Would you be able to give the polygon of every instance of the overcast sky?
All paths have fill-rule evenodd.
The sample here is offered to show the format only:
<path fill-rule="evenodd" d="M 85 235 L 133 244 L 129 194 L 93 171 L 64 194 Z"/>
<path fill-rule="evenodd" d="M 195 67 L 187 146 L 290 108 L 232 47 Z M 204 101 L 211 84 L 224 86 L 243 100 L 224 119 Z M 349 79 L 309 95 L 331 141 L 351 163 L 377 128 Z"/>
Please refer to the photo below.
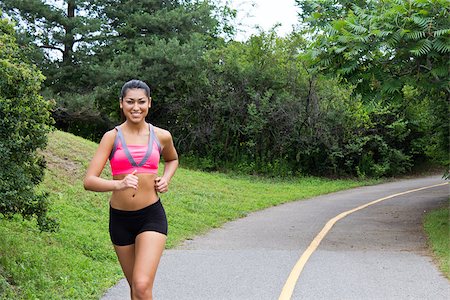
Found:
<path fill-rule="evenodd" d="M 283 36 L 292 31 L 292 26 L 298 23 L 297 13 L 298 9 L 295 4 L 295 0 L 230 0 L 231 4 L 230 6 L 238 10 L 237 19 L 242 25 L 238 28 L 240 31 L 236 37 L 236 39 L 241 41 L 247 39 L 252 34 L 257 33 L 257 30 L 253 29 L 256 24 L 266 31 L 270 29 L 274 25 L 279 22 L 281 25 L 276 32 Z M 221 0 L 224 2 L 227 0 Z"/>

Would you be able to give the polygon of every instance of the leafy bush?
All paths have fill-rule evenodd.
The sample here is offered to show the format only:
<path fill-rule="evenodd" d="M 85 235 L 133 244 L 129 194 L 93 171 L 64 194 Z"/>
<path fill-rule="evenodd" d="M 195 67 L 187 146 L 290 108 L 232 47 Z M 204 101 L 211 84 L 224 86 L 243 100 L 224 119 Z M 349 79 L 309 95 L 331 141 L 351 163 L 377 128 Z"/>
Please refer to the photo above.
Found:
<path fill-rule="evenodd" d="M 51 104 L 39 95 L 40 86 L 45 77 L 33 66 L 25 62 L 15 41 L 13 26 L 3 17 L 0 21 L 0 158 L 2 164 L 0 171 L 0 213 L 5 217 L 11 217 L 15 214 L 21 214 L 24 218 L 36 217 L 40 228 L 45 231 L 57 228 L 55 221 L 47 217 L 48 202 L 45 193 L 35 193 L 35 187 L 43 178 L 45 163 L 44 159 L 35 150 L 45 147 L 47 140 L 46 134 L 50 131 L 52 121 L 49 110 Z"/>
<path fill-rule="evenodd" d="M 181 154 L 189 153 L 188 162 L 204 170 L 225 170 L 243 173 L 263 174 L 271 176 L 318 175 L 374 177 L 389 176 L 406 172 L 411 166 L 410 135 L 418 132 L 405 114 L 409 111 L 400 106 L 375 104 L 365 104 L 360 96 L 352 95 L 354 87 L 310 72 L 307 67 L 308 61 L 299 51 L 307 45 L 300 36 L 294 34 L 286 38 L 279 38 L 273 32 L 262 33 L 244 43 L 232 42 L 222 48 L 209 51 L 205 56 L 204 78 L 206 83 L 192 92 L 188 99 L 180 99 L 175 105 L 168 107 L 168 112 L 176 122 L 170 124 Z"/>
<path fill-rule="evenodd" d="M 82 95 L 78 94 L 73 94 L 55 95 L 47 90 L 45 96 L 50 99 L 54 98 L 56 103 L 51 115 L 55 121 L 55 126 L 59 129 L 96 142 L 99 142 L 104 133 L 114 127 L 114 122 L 105 114 L 100 111 L 95 103 L 94 92 Z M 117 107 L 118 109 L 118 100 L 116 100 Z"/>

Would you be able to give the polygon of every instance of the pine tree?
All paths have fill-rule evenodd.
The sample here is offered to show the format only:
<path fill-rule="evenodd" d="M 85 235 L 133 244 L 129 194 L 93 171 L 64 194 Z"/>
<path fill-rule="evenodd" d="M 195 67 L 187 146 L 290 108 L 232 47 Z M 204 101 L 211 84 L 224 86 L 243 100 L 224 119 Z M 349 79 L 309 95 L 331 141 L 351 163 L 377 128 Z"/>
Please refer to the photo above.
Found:
<path fill-rule="evenodd" d="M 99 7 L 90 1 L 67 0 L 63 1 L 27 0 L 4 0 L 0 2 L 1 7 L 10 17 L 14 19 L 23 39 L 22 44 L 31 42 L 45 54 L 42 60 L 38 60 L 43 56 L 37 56 L 34 62 L 43 71 L 47 78 L 45 85 L 57 94 L 79 91 L 91 87 L 90 81 L 91 71 L 87 63 L 95 46 L 100 44 L 104 37 L 100 15 Z"/>

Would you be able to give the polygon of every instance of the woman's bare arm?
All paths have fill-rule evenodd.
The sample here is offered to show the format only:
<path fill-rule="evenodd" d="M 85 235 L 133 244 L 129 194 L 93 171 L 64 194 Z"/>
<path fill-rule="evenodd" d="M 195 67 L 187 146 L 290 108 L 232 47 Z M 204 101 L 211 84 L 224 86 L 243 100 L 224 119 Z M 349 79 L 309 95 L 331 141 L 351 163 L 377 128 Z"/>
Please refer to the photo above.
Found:
<path fill-rule="evenodd" d="M 113 147 L 114 141 L 116 134 L 115 130 L 112 130 L 105 133 L 98 147 L 96 152 L 91 161 L 87 170 L 84 180 L 84 188 L 87 190 L 99 192 L 106 192 L 120 190 L 130 187 L 137 189 L 137 176 L 130 174 L 121 180 L 110 180 L 99 177 L 106 164 Z"/>
<path fill-rule="evenodd" d="M 178 160 L 178 155 L 173 143 L 172 135 L 167 131 L 162 129 L 158 129 L 158 137 L 161 143 L 162 152 L 162 156 L 164 160 L 164 169 L 162 177 L 157 177 L 155 180 L 156 184 L 155 186 L 157 191 L 162 193 L 167 191 L 171 179 L 175 173 L 179 163 Z"/>

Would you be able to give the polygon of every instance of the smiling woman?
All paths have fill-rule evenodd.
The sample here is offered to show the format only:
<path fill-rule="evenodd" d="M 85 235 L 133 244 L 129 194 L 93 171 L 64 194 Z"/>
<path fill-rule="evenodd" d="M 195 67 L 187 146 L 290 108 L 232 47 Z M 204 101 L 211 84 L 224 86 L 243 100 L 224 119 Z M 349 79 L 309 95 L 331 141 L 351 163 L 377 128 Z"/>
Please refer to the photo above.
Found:
<path fill-rule="evenodd" d="M 137 88 L 129 88 L 130 85 L 125 84 L 122 88 L 120 102 L 120 107 L 123 121 L 126 121 L 128 117 L 131 120 L 142 121 L 142 116 L 146 116 L 151 106 L 150 88 L 146 85 L 141 87 L 140 83 L 136 83 L 135 86 L 140 86 Z"/>
<path fill-rule="evenodd" d="M 125 121 L 119 126 L 105 133 L 93 158 L 88 168 L 84 182 L 85 189 L 100 192 L 113 192 L 110 201 L 110 218 L 109 225 L 110 237 L 124 273 L 130 286 L 132 299 L 152 299 L 152 290 L 157 268 L 165 245 L 168 227 L 165 211 L 158 195 L 168 191 L 169 183 L 178 166 L 178 156 L 174 147 L 171 134 L 167 131 L 147 123 L 145 119 L 151 106 L 150 89 L 147 84 L 139 80 L 131 80 L 122 87 L 120 100 L 119 104 Z M 113 179 L 104 179 L 99 177 L 109 157 Z M 165 160 L 163 176 L 158 178 L 158 167 L 161 154 Z"/>

